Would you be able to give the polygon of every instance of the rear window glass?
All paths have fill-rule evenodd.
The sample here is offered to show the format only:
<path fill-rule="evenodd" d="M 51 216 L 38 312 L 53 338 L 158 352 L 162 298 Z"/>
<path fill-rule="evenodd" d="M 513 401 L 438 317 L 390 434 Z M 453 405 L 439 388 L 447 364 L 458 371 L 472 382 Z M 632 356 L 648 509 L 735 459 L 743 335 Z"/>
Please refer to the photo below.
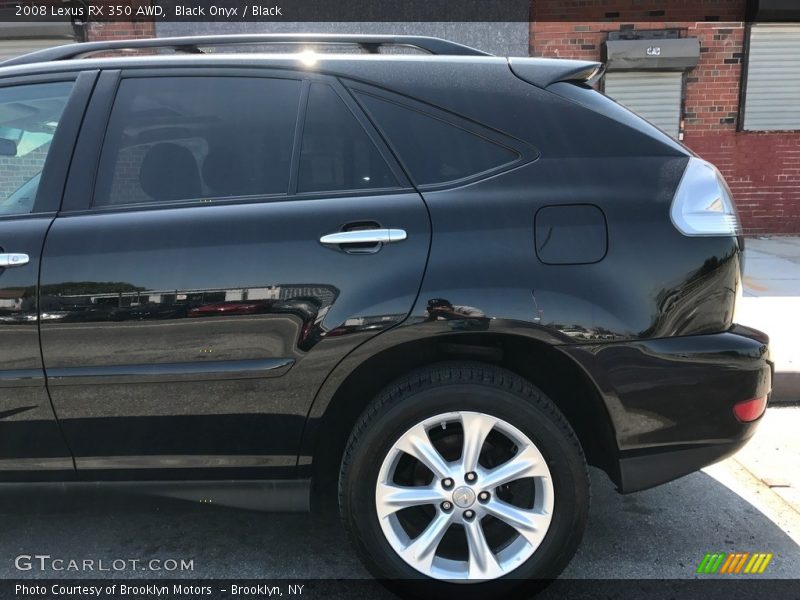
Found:
<path fill-rule="evenodd" d="M 287 193 L 301 83 L 297 80 L 235 77 L 162 77 L 158 78 L 132 78 L 122 80 L 113 108 L 102 152 L 94 201 L 95 205 L 118 205 Z"/>
<path fill-rule="evenodd" d="M 358 98 L 385 134 L 417 185 L 439 184 L 468 178 L 500 167 L 516 161 L 519 157 L 516 152 L 434 116 L 367 94 L 357 93 Z"/>
<path fill-rule="evenodd" d="M 390 169 L 374 144 L 353 114 L 330 86 L 323 84 L 313 84 L 310 89 L 302 141 L 298 179 L 298 192 L 313 192 L 397 187 L 397 182 Z"/>

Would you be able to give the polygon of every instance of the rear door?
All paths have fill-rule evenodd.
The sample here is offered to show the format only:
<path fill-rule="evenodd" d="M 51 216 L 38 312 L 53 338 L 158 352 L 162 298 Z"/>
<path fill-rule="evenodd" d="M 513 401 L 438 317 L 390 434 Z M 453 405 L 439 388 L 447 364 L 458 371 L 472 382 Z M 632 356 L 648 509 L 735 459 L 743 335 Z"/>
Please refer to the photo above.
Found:
<path fill-rule="evenodd" d="M 414 302 L 424 270 L 430 238 L 427 210 L 363 115 L 334 78 L 282 71 L 184 69 L 102 74 L 78 148 L 85 160 L 70 174 L 64 209 L 51 228 L 44 250 L 41 304 L 61 317 L 42 323 L 42 347 L 52 398 L 80 472 L 88 477 L 114 469 L 127 478 L 285 477 L 295 472 L 299 440 L 314 393 L 335 364 L 359 343 L 404 319 Z"/>
<path fill-rule="evenodd" d="M 84 73 L 78 77 L 74 74 L 8 78 L 0 78 L 0 481 L 68 478 L 74 475 L 72 458 L 59 429 L 47 392 L 39 344 L 39 322 L 51 316 L 40 311 L 37 302 L 38 275 L 42 246 L 60 203 L 66 174 L 80 122 L 96 73 Z"/>

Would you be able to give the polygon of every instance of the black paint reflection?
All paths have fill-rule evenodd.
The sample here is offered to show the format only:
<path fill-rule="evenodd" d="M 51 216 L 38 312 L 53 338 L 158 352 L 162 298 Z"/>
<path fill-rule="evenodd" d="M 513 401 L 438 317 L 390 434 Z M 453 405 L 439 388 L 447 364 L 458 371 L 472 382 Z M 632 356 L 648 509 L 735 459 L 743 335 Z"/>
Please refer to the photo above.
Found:
<path fill-rule="evenodd" d="M 234 317 L 249 317 L 251 321 L 248 327 L 259 327 L 267 331 L 276 326 L 284 333 L 287 329 L 285 321 L 300 322 L 295 329 L 293 348 L 284 348 L 290 356 L 293 350 L 305 352 L 309 350 L 328 333 L 322 325 L 323 318 L 340 293 L 334 286 L 319 284 L 270 285 L 242 288 L 178 290 L 151 290 L 125 282 L 68 282 L 43 287 L 41 301 L 41 320 L 66 324 L 153 321 L 169 327 L 169 321 L 188 319 L 218 320 L 224 316 L 227 328 Z M 191 331 L 181 344 L 196 338 L 201 349 L 208 346 Z M 36 311 L 23 315 L 29 320 L 36 321 Z M 213 325 L 202 328 L 204 332 L 218 329 Z M 244 357 L 215 357 L 233 360 Z M 201 350 L 205 354 L 210 354 L 209 350 Z M 18 313 L 15 318 L 22 318 Z"/>
<path fill-rule="evenodd" d="M 448 321 L 452 330 L 480 331 L 488 329 L 490 320 L 481 309 L 472 306 L 460 305 L 454 305 L 449 300 L 442 298 L 434 298 L 427 301 L 425 321 Z"/>
<path fill-rule="evenodd" d="M 11 325 L 15 324 L 34 323 L 37 321 L 37 315 L 35 293 L 35 289 L 31 287 L 24 288 L 4 288 L 0 289 L 0 324 Z"/>
<path fill-rule="evenodd" d="M 732 250 L 729 254 L 722 257 L 713 256 L 706 259 L 702 266 L 685 278 L 679 285 L 663 289 L 657 294 L 658 317 L 651 327 L 638 334 L 642 338 L 673 336 L 718 331 L 720 319 L 727 322 L 732 321 L 732 312 L 736 290 L 740 268 L 740 252 Z M 730 307 L 731 311 L 725 312 L 724 307 Z"/>

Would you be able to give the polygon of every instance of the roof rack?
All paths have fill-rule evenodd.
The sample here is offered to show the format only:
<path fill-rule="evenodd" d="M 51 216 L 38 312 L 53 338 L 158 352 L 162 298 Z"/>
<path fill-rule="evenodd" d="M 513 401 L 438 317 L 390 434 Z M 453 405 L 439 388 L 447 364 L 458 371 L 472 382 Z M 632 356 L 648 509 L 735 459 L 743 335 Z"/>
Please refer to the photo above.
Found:
<path fill-rule="evenodd" d="M 434 37 L 397 35 L 323 34 L 236 34 L 226 35 L 152 38 L 128 40 L 113 40 L 70 44 L 40 50 L 0 62 L 0 66 L 7 66 L 73 59 L 97 52 L 120 50 L 154 48 L 165 48 L 180 52 L 202 54 L 201 47 L 214 46 L 269 44 L 338 44 L 357 45 L 369 53 L 378 53 L 381 46 L 403 46 L 417 48 L 436 55 L 492 56 L 488 53 L 454 42 Z"/>

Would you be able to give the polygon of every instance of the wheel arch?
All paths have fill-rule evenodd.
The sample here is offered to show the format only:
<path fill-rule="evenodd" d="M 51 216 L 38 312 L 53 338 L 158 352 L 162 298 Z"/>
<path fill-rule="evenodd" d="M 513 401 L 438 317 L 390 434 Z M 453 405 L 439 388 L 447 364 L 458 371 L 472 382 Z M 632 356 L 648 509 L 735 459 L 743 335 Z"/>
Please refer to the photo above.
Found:
<path fill-rule="evenodd" d="M 604 470 L 614 482 L 619 482 L 618 448 L 613 424 L 597 386 L 583 369 L 574 359 L 547 342 L 522 335 L 482 332 L 465 332 L 433 335 L 387 343 L 389 334 L 378 352 L 357 351 L 334 370 L 318 394 L 309 416 L 301 447 L 299 464 L 304 473 L 312 478 L 315 505 L 336 497 L 330 492 L 337 484 L 341 459 L 352 428 L 367 405 L 379 391 L 391 382 L 414 369 L 446 361 L 463 360 L 483 362 L 508 369 L 540 388 L 561 410 L 575 431 L 582 446 L 588 463 Z"/>

